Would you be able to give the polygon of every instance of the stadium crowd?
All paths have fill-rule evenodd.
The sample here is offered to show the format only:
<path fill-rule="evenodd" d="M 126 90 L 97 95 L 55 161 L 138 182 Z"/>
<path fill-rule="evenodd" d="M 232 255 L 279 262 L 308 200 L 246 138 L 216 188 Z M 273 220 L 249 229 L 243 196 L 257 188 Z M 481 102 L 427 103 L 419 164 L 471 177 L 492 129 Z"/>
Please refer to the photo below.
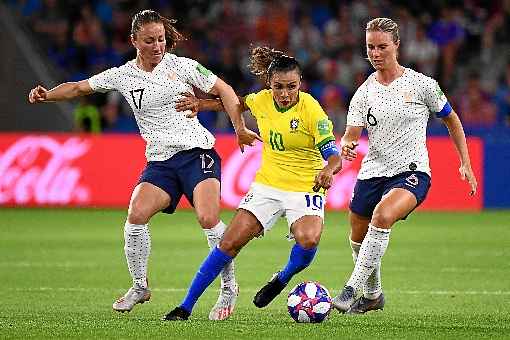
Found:
<path fill-rule="evenodd" d="M 373 70 L 366 60 L 364 37 L 366 22 L 373 18 L 383 16 L 392 18 L 399 24 L 401 36 L 400 62 L 438 80 L 449 95 L 453 106 L 460 115 L 466 129 L 475 128 L 510 127 L 510 41 L 507 37 L 510 30 L 510 0 L 485 2 L 473 0 L 444 2 L 436 0 L 422 1 L 366 1 L 228 0 L 210 1 L 204 0 L 180 1 L 146 0 L 6 0 L 12 10 L 32 33 L 46 55 L 62 72 L 62 81 L 81 80 L 107 68 L 120 65 L 135 57 L 129 37 L 131 16 L 142 8 L 154 8 L 164 16 L 178 19 L 176 27 L 190 39 L 180 45 L 175 53 L 192 57 L 234 86 L 240 95 L 255 91 L 265 86 L 247 71 L 249 45 L 263 44 L 285 51 L 297 57 L 304 67 L 303 88 L 319 99 L 333 122 L 338 135 L 344 131 L 348 105 L 354 91 Z M 88 122 L 80 128 L 89 131 L 131 132 L 137 129 L 130 109 L 116 92 L 97 96 L 77 102 L 75 114 L 78 120 Z M 227 115 L 208 112 L 198 117 L 211 132 L 229 132 L 231 128 Z M 431 126 L 440 124 L 434 121 Z"/>

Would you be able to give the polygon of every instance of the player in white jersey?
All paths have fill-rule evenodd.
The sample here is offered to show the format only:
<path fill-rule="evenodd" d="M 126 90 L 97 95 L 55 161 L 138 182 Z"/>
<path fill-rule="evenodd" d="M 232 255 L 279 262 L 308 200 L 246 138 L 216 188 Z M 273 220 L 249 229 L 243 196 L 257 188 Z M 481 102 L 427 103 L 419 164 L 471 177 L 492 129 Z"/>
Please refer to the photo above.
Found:
<path fill-rule="evenodd" d="M 460 157 L 460 175 L 470 183 L 472 196 L 476 193 L 477 182 L 471 167 L 468 150 L 462 124 L 435 80 L 401 65 L 397 61 L 399 42 L 398 24 L 387 18 L 376 18 L 366 25 L 366 44 L 368 59 L 376 71 L 358 88 L 350 104 L 345 134 L 342 138 L 342 158 L 352 161 L 356 156 L 355 147 L 363 129 L 368 131 L 369 151 L 363 160 L 351 202 L 349 216 L 351 228 L 350 240 L 355 266 L 351 276 L 338 296 L 333 299 L 333 305 L 341 312 L 360 314 L 372 310 L 382 309 L 384 305 L 380 271 L 381 259 L 388 245 L 391 228 L 396 221 L 406 218 L 425 198 L 430 186 L 430 172 L 426 140 L 426 125 L 431 113 L 442 119 L 447 128 Z M 363 294 L 356 300 L 358 291 Z"/>
<path fill-rule="evenodd" d="M 148 224 L 151 217 L 160 211 L 173 213 L 183 193 L 193 205 L 199 222 L 204 230 L 210 247 L 215 248 L 224 233 L 226 225 L 219 219 L 220 201 L 220 159 L 213 148 L 215 139 L 196 119 L 188 116 L 191 112 L 177 112 L 175 106 L 182 92 L 193 92 L 192 86 L 219 96 L 233 123 L 241 149 L 260 137 L 245 127 L 239 108 L 239 99 L 231 87 L 194 60 L 177 56 L 169 53 L 183 37 L 172 25 L 175 21 L 170 20 L 151 10 L 143 10 L 134 16 L 132 22 L 131 41 L 137 52 L 136 58 L 122 66 L 109 69 L 86 80 L 64 83 L 50 90 L 38 86 L 30 91 L 29 98 L 31 103 L 65 100 L 98 92 L 117 90 L 124 96 L 132 108 L 142 136 L 146 142 L 146 157 L 148 162 L 132 195 L 124 228 L 125 254 L 133 285 L 124 296 L 114 302 L 113 309 L 122 312 L 131 310 L 135 304 L 147 302 L 151 295 L 147 281 L 147 267 L 151 246 Z M 210 315 L 211 319 L 227 319 L 233 309 L 238 292 L 233 265 L 223 269 L 220 296 Z"/>

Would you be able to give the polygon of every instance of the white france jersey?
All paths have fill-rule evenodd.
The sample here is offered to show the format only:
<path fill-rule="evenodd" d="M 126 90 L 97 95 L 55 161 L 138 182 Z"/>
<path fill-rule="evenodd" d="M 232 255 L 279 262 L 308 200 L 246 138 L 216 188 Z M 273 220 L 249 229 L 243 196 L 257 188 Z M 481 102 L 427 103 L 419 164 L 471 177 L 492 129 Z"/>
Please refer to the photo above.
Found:
<path fill-rule="evenodd" d="M 169 159 L 178 152 L 195 148 L 212 149 L 215 139 L 211 133 L 200 124 L 197 118 L 186 118 L 185 115 L 189 112 L 176 112 L 175 107 L 176 101 L 181 97 L 180 93 L 187 92 L 193 93 L 192 84 L 206 93 L 215 85 L 217 77 L 204 67 L 194 60 L 166 53 L 161 61 L 152 72 L 147 72 L 137 67 L 135 59 L 119 67 L 111 68 L 88 79 L 89 84 L 94 91 L 105 92 L 116 90 L 120 92 L 131 106 L 142 136 L 146 143 L 146 157 L 148 161 L 160 161 Z"/>
<path fill-rule="evenodd" d="M 396 79 L 388 86 L 383 85 L 376 80 L 375 72 L 358 88 L 350 103 L 347 121 L 347 125 L 354 126 L 362 126 L 367 129 L 369 143 L 367 155 L 363 159 L 358 179 L 366 179 L 376 177 L 389 177 L 411 170 L 421 171 L 430 175 L 429 159 L 426 144 L 426 127 L 430 114 L 433 113 L 440 117 L 446 116 L 452 111 L 436 80 L 405 67 L 403 75 Z"/>

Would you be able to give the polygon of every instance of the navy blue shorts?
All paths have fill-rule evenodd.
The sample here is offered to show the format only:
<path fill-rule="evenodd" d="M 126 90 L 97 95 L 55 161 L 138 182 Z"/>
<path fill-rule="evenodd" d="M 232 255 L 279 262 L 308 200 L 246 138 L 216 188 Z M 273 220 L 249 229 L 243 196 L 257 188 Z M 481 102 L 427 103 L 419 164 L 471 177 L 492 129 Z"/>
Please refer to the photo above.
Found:
<path fill-rule="evenodd" d="M 431 185 L 431 179 L 429 175 L 423 172 L 415 171 L 407 171 L 391 177 L 377 177 L 364 180 L 357 180 L 349 207 L 351 211 L 359 215 L 367 217 L 371 217 L 376 206 L 380 201 L 384 195 L 394 188 L 402 188 L 407 190 L 414 194 L 417 200 L 416 208 L 424 201 Z"/>
<path fill-rule="evenodd" d="M 147 182 L 152 184 L 160 188 L 170 195 L 171 199 L 170 205 L 162 211 L 172 215 L 183 194 L 193 206 L 193 191 L 196 185 L 202 181 L 209 178 L 217 178 L 221 183 L 221 159 L 214 149 L 205 149 L 195 148 L 190 150 L 182 151 L 176 154 L 169 159 L 164 161 L 149 161 L 146 166 L 139 179 L 138 183 Z"/>

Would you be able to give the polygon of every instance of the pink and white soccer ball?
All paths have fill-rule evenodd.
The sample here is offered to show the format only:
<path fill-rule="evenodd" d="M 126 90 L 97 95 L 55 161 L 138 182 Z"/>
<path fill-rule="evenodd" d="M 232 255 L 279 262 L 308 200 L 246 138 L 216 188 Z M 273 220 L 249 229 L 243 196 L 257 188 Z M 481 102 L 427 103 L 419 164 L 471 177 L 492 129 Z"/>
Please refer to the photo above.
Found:
<path fill-rule="evenodd" d="M 328 316 L 331 310 L 331 297 L 327 289 L 318 282 L 310 281 L 306 281 L 295 286 L 289 293 L 287 303 L 289 314 L 296 322 L 303 323 L 318 323 L 324 321 Z"/>

